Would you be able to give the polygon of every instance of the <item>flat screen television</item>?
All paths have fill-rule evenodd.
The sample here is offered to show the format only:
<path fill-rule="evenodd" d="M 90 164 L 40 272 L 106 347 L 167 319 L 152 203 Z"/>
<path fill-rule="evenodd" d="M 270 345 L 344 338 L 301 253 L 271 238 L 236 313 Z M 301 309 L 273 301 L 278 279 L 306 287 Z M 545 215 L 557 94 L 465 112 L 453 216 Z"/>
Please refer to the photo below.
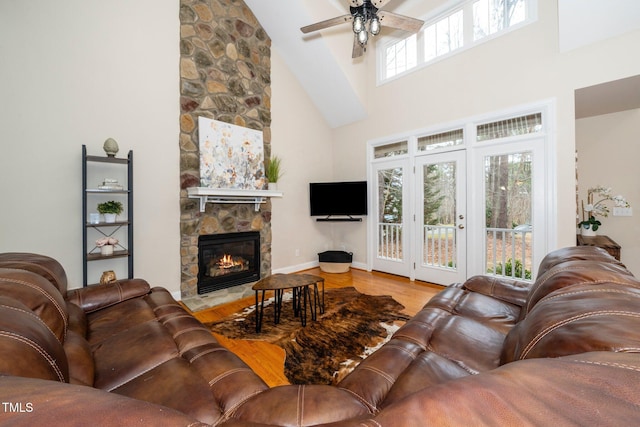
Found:
<path fill-rule="evenodd" d="M 310 212 L 311 216 L 354 216 L 367 215 L 367 181 L 353 181 L 351 182 L 332 182 L 310 183 Z"/>

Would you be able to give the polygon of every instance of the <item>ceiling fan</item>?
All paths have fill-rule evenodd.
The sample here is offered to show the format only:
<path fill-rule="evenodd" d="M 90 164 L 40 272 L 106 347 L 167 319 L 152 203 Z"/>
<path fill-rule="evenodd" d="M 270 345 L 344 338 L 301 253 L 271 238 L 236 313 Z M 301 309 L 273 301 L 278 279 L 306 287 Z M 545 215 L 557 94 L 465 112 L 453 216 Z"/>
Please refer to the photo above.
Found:
<path fill-rule="evenodd" d="M 382 25 L 392 28 L 398 29 L 412 33 L 419 32 L 425 21 L 393 13 L 385 10 L 379 10 L 391 0 L 348 0 L 350 7 L 350 14 L 337 17 L 306 26 L 300 29 L 305 34 L 344 23 L 351 22 L 354 34 L 354 40 L 352 58 L 356 58 L 362 56 L 366 50 L 366 45 L 370 35 L 374 36 L 379 34 Z"/>

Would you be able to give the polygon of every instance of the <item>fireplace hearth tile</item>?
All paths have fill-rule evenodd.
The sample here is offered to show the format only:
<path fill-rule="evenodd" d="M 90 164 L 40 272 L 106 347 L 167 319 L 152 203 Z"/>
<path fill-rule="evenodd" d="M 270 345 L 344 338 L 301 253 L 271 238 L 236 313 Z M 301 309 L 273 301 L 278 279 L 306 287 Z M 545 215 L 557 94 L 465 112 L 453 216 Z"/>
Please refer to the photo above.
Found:
<path fill-rule="evenodd" d="M 245 298 L 251 298 L 252 300 L 256 297 L 252 287 L 256 282 L 252 282 L 245 284 L 212 292 L 205 294 L 192 296 L 183 298 L 181 302 L 189 308 L 192 312 L 196 312 L 200 311 L 230 302 L 239 300 Z"/>

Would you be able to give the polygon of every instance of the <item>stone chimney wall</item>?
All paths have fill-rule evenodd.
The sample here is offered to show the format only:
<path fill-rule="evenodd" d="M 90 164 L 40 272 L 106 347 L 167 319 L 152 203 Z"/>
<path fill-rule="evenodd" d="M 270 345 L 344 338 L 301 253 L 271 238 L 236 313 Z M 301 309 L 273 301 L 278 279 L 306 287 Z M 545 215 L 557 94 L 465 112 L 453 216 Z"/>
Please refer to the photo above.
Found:
<path fill-rule="evenodd" d="M 197 116 L 201 116 L 257 130 L 262 130 L 265 154 L 265 160 L 269 158 L 271 147 L 270 75 L 271 71 L 270 57 L 271 41 L 243 0 L 180 0 L 181 35 L 180 40 L 180 158 L 181 190 L 180 194 L 181 214 L 181 292 L 183 298 L 196 295 L 198 270 L 197 247 L 199 235 L 246 231 L 261 231 L 261 278 L 271 272 L 271 202 L 263 203 L 257 213 L 253 204 L 207 204 L 205 212 L 200 213 L 198 201 L 187 197 L 187 188 L 200 186 Z"/>

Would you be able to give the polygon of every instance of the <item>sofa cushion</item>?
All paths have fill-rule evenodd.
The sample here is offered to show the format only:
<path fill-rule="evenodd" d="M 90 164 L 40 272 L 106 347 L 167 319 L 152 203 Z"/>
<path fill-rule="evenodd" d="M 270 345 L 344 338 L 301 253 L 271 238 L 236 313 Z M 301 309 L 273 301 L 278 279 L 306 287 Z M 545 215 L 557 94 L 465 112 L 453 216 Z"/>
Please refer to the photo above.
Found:
<path fill-rule="evenodd" d="M 452 426 L 629 426 L 638 424 L 640 401 L 638 386 L 640 382 L 640 356 L 636 354 L 597 352 L 555 359 L 535 359 L 516 362 L 482 374 L 470 376 L 433 387 L 427 387 L 387 408 L 375 418 L 368 420 L 357 420 L 340 424 L 344 427 L 378 426 L 393 427 Z"/>
<path fill-rule="evenodd" d="M 551 252 L 546 255 L 541 262 L 538 269 L 538 272 L 544 273 L 560 263 L 564 263 L 570 261 L 581 261 L 604 262 L 611 264 L 615 264 L 624 267 L 624 264 L 612 257 L 607 251 L 602 248 L 591 246 L 571 246 L 558 249 Z"/>
<path fill-rule="evenodd" d="M 323 385 L 291 385 L 272 388 L 250 399 L 234 413 L 234 418 L 245 422 L 249 425 L 258 424 L 284 426 L 307 426 L 322 425 L 347 419 L 364 417 L 371 414 L 370 409 L 353 394 L 339 388 Z"/>
<path fill-rule="evenodd" d="M 464 288 L 470 291 L 509 303 L 513 306 L 522 306 L 525 302 L 528 295 L 531 284 L 527 282 L 515 280 L 508 280 L 503 278 L 488 276 L 473 276 L 464 282 Z"/>
<path fill-rule="evenodd" d="M 88 343 L 85 338 L 73 331 L 69 330 L 63 346 L 68 361 L 69 371 L 69 383 L 83 385 L 93 387 L 94 383 L 95 367 L 92 353 Z"/>
<path fill-rule="evenodd" d="M 12 252 L 14 253 L 0 253 L 0 268 L 9 268 L 26 270 L 38 274 L 46 279 L 59 290 L 60 294 L 65 298 L 67 291 L 67 277 L 63 267 L 57 260 L 47 256 L 38 254 Z"/>
<path fill-rule="evenodd" d="M 167 406 L 194 417 L 203 422 L 213 425 L 219 423 L 223 415 L 223 410 L 210 391 L 208 383 L 196 370 L 192 369 L 187 361 L 179 357 L 175 357 L 145 372 L 144 372 L 127 382 L 112 390 L 115 393 L 157 404 Z"/>
<path fill-rule="evenodd" d="M 25 270 L 0 268 L 0 295 L 10 297 L 20 301 L 42 319 L 42 320 L 55 335 L 60 342 L 63 343 L 67 328 L 68 317 L 66 310 L 66 304 L 57 288 L 50 283 L 47 279 L 35 273 Z"/>
<path fill-rule="evenodd" d="M 509 333 L 502 352 L 501 363 L 508 363 L 520 359 L 558 357 L 594 351 L 629 352 L 640 352 L 640 336 L 637 329 L 640 324 L 640 288 L 622 283 L 599 283 L 596 287 L 591 283 L 582 283 L 576 285 L 560 288 L 540 300 L 523 320 Z"/>
<path fill-rule="evenodd" d="M 61 343 L 48 326 L 28 307 L 20 301 L 0 295 L 0 375 L 10 375 L 64 382 L 68 382 L 69 378 L 67 359 Z"/>
<path fill-rule="evenodd" d="M 178 352 L 174 340 L 165 328 L 157 322 L 146 322 L 132 327 L 91 346 L 95 362 L 96 373 L 95 378 L 95 387 L 110 391 L 133 379 L 142 373 L 146 372 L 167 361 L 178 356 Z"/>
<path fill-rule="evenodd" d="M 358 365 L 339 385 L 355 393 L 377 410 L 418 390 L 423 387 L 490 370 L 499 366 L 502 347 L 506 336 L 517 320 L 520 310 L 518 306 L 505 300 L 519 298 L 506 298 L 502 300 L 467 289 L 465 284 L 456 284 L 445 289 L 433 297 L 422 310 L 396 332 L 391 340 Z M 504 295 L 487 281 L 488 285 L 484 287 L 477 278 L 475 285 L 490 294 L 494 292 Z"/>
<path fill-rule="evenodd" d="M 540 275 L 533 285 L 526 302 L 522 309 L 521 318 L 525 318 L 528 313 L 532 310 L 539 301 L 556 290 L 566 287 L 570 287 L 580 284 L 586 284 L 597 285 L 601 283 L 621 283 L 640 287 L 640 283 L 625 267 L 618 263 L 612 263 L 601 260 L 570 260 L 563 262 L 558 262 L 551 268 Z"/>
<path fill-rule="evenodd" d="M 49 426 L 82 427 L 92 425 L 121 427 L 126 426 L 136 426 L 207 427 L 195 419 L 170 408 L 87 387 L 14 376 L 0 376 L 0 402 L 13 402 L 20 410 L 4 410 L 1 419 L 3 424 L 14 426 Z"/>
<path fill-rule="evenodd" d="M 87 332 L 86 336 L 91 346 L 96 345 L 112 336 L 116 335 L 132 327 L 140 324 L 158 320 L 149 306 L 141 297 L 124 301 L 119 304 L 91 313 L 87 315 Z"/>

